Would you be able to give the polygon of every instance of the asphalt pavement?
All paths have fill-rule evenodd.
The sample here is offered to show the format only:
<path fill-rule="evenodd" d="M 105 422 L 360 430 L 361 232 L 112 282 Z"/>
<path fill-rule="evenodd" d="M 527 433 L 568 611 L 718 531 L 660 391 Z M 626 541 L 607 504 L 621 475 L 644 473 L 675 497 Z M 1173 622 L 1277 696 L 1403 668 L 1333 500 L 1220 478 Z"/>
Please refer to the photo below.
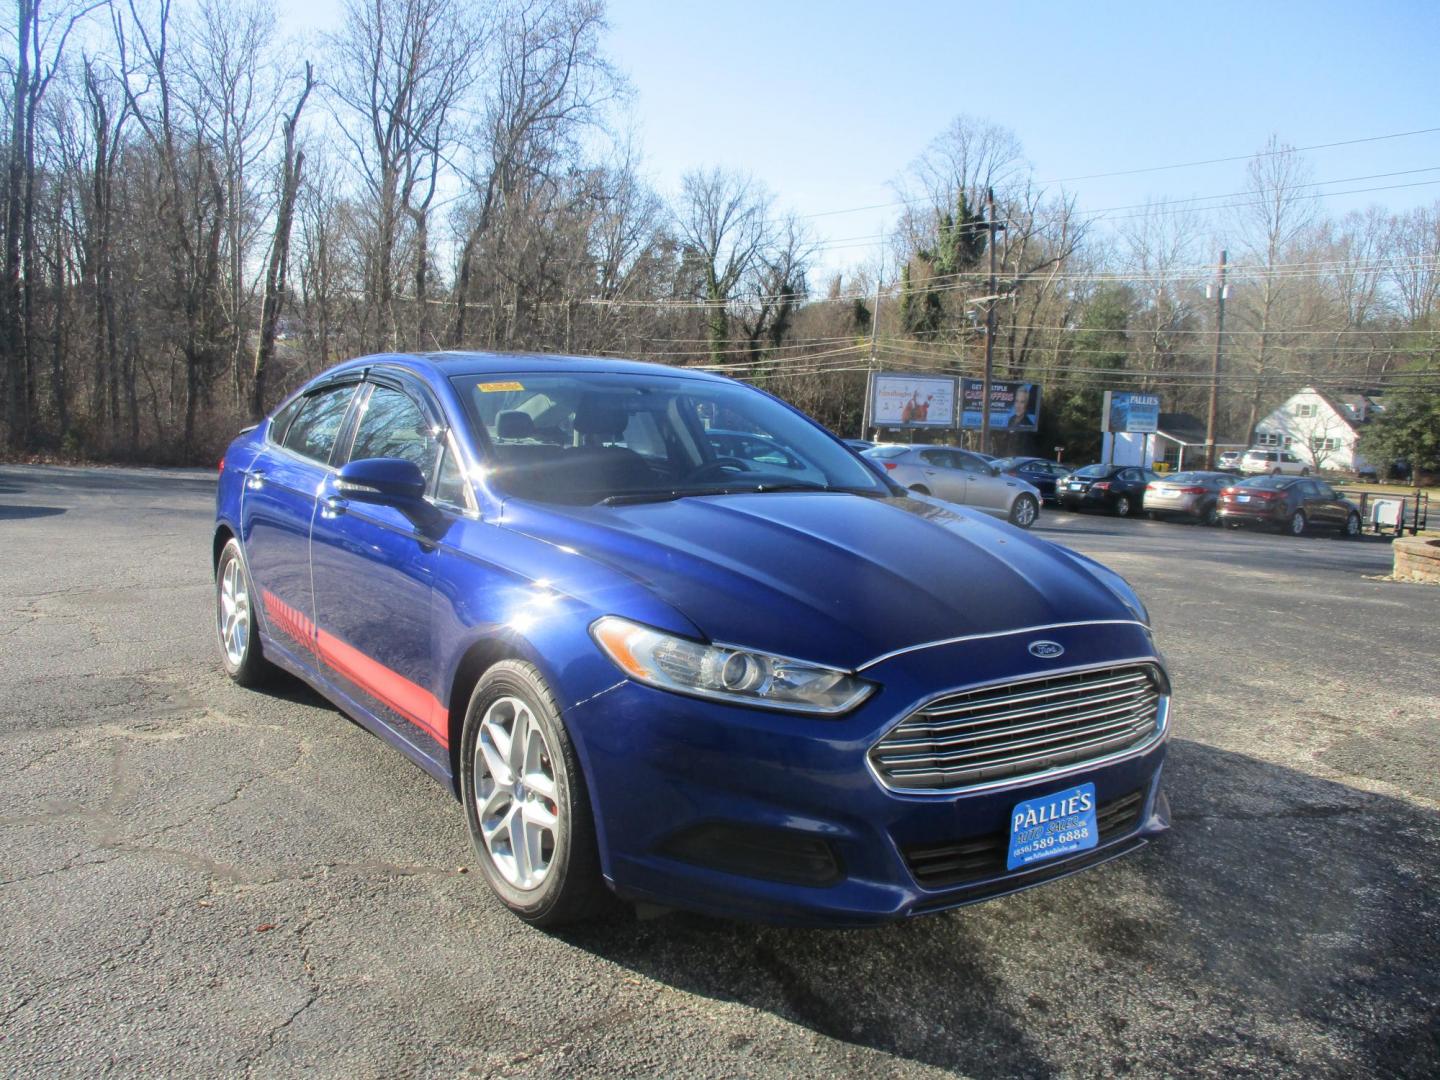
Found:
<path fill-rule="evenodd" d="M 545 934 L 522 925 L 490 898 L 472 862 L 460 809 L 447 792 L 297 682 L 263 694 L 238 689 L 222 675 L 213 638 L 209 558 L 214 480 L 206 472 L 0 467 L 0 1072 L 7 1075 L 364 1076 L 1109 1076 L 1435 1076 L 1440 1055 L 1440 587 L 1390 582 L 1388 543 L 1270 535 L 1046 511 L 1038 530 L 1125 573 L 1148 603 L 1175 682 L 1174 736 L 1166 775 L 1175 829 L 1136 856 L 1018 896 L 869 931 L 795 931 L 672 915 Z"/>

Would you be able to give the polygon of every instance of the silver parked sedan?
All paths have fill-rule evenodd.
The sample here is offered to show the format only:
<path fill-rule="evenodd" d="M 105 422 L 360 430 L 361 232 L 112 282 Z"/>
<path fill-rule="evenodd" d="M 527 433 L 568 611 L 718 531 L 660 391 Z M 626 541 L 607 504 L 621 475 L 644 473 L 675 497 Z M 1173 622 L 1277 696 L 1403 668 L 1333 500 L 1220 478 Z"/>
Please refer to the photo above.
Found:
<path fill-rule="evenodd" d="M 1030 528 L 1039 517 L 1041 493 L 1033 485 L 1004 473 L 975 453 L 950 447 L 924 444 L 908 445 L 887 444 L 864 451 L 863 455 L 883 466 L 891 479 L 913 491 L 975 508 L 1007 520 L 1023 528 Z"/>
<path fill-rule="evenodd" d="M 1152 481 L 1147 485 L 1142 505 L 1152 520 L 1181 515 L 1208 525 L 1218 524 L 1217 505 L 1220 491 L 1236 482 L 1235 475 L 1219 472 L 1190 471 L 1177 473 Z"/>

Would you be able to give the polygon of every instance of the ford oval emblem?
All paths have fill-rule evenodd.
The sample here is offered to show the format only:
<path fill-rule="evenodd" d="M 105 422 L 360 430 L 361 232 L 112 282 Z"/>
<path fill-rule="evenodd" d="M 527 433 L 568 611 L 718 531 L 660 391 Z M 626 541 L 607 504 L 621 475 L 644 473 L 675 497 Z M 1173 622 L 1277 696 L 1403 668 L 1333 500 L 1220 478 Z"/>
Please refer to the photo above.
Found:
<path fill-rule="evenodd" d="M 1064 647 L 1053 641 L 1039 640 L 1029 643 L 1028 650 L 1031 654 L 1041 659 L 1052 659 L 1060 657 L 1065 652 Z"/>

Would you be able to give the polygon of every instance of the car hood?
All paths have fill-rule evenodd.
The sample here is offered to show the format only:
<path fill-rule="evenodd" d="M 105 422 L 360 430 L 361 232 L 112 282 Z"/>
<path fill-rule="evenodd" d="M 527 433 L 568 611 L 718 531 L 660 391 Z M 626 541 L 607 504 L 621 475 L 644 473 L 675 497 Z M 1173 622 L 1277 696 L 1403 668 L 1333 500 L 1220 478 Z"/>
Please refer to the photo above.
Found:
<path fill-rule="evenodd" d="M 712 639 L 852 670 L 893 650 L 956 637 L 1093 619 L 1135 619 L 1137 613 L 1120 595 L 1125 583 L 1097 563 L 980 513 L 922 498 L 873 498 L 835 493 L 775 493 L 691 498 L 629 506 L 562 507 L 509 501 L 503 514 L 505 526 L 574 551 L 644 585 Z"/>

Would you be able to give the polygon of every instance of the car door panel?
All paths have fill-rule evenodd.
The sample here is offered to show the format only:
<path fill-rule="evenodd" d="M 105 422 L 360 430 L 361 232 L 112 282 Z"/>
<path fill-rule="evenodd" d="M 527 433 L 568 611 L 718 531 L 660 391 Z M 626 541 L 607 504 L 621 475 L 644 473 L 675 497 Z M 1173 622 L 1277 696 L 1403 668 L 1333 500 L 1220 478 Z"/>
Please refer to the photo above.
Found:
<path fill-rule="evenodd" d="M 315 403 L 302 406 L 293 423 L 308 423 L 311 439 L 296 437 L 296 446 L 268 445 L 246 470 L 241 498 L 241 539 L 253 589 L 259 592 L 257 607 L 262 611 L 262 628 L 270 643 L 286 650 L 294 662 L 309 668 L 314 665 L 314 602 L 310 569 L 309 536 L 315 511 L 317 490 L 330 471 L 329 457 L 344 428 L 356 387 L 352 385 L 323 388 L 309 396 Z"/>
<path fill-rule="evenodd" d="M 346 497 L 331 475 L 322 485 L 311 535 L 310 553 L 315 597 L 316 650 L 329 678 L 435 761 L 448 761 L 447 708 L 437 693 L 431 643 L 430 602 L 436 554 L 450 518 L 427 502 L 404 508 Z M 433 477 L 437 425 L 403 388 L 381 384 L 370 387 L 358 410 L 350 459 L 414 455 L 429 462 L 428 480 Z"/>

